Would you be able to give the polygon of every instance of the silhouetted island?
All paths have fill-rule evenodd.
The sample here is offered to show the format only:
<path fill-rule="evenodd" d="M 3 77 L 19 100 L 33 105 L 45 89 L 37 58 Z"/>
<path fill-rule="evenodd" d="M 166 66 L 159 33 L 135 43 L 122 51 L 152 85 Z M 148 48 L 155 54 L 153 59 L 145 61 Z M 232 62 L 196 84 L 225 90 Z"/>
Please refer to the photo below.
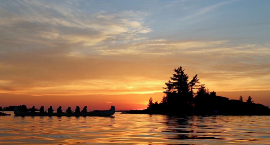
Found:
<path fill-rule="evenodd" d="M 257 104 L 253 102 L 251 97 L 249 96 L 246 102 L 243 101 L 243 97 L 240 96 L 239 100 L 231 100 L 228 98 L 216 95 L 216 92 L 209 92 L 205 87 L 205 85 L 199 85 L 199 80 L 196 74 L 189 82 L 188 75 L 184 73 L 184 69 L 181 67 L 177 67 L 179 68 L 174 69 L 174 74 L 167 83 L 165 83 L 166 87 L 164 87 L 165 91 L 164 90 L 165 95 L 160 103 L 156 102 L 154 104 L 152 98 L 149 99 L 148 109 L 142 110 L 132 110 L 123 112 L 123 113 L 138 114 L 157 114 L 180 115 L 212 115 L 216 114 L 225 115 L 270 115 L 270 110 L 268 107 L 261 104 Z M 198 90 L 195 92 L 194 90 Z"/>

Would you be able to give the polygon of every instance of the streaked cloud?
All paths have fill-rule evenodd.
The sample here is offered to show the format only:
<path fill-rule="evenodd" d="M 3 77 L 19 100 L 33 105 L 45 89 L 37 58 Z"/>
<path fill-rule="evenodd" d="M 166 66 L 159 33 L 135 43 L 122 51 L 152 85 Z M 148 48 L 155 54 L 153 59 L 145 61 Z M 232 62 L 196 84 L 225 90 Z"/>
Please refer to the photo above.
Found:
<path fill-rule="evenodd" d="M 73 43 L 75 44 L 80 43 L 84 46 L 91 46 L 104 43 L 131 41 L 131 40 L 139 38 L 138 34 L 143 33 L 147 33 L 152 30 L 143 23 L 143 18 L 146 14 L 142 12 L 126 11 L 115 13 L 109 13 L 102 11 L 91 14 L 72 9 L 71 10 L 72 4 L 57 2 L 51 5 L 51 4 L 45 1 L 13 1 L 11 2 L 3 2 L 0 6 L 4 14 L 4 17 L 0 17 L 1 22 L 1 34 L 0 38 L 10 39 L 14 41 L 24 42 L 28 42 L 30 41 L 40 43 L 38 42 L 43 41 L 48 45 L 55 43 Z M 12 9 L 17 9 L 13 11 Z"/>

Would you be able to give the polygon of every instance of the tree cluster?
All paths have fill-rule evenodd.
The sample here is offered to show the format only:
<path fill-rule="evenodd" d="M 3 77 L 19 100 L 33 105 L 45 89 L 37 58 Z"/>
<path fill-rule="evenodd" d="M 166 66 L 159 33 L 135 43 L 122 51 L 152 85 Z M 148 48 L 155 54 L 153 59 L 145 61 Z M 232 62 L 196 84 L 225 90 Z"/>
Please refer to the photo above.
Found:
<path fill-rule="evenodd" d="M 174 69 L 174 73 L 173 75 L 167 83 L 165 83 L 166 87 L 164 87 L 165 91 L 164 90 L 165 95 L 159 105 L 156 101 L 154 104 L 152 98 L 150 98 L 148 106 L 148 110 L 152 111 L 156 111 L 160 112 L 160 110 L 167 112 L 169 111 L 172 112 L 176 111 L 179 112 L 186 112 L 192 110 L 192 109 L 194 102 L 194 94 L 193 90 L 197 87 L 198 87 L 199 80 L 196 74 L 189 82 L 189 78 L 188 75 L 184 72 L 185 70 L 181 67 L 177 67 L 179 68 Z"/>
<path fill-rule="evenodd" d="M 204 84 L 200 85 L 199 83 L 199 79 L 197 78 L 197 74 L 190 80 L 184 69 L 181 66 L 173 70 L 174 71 L 173 75 L 167 83 L 165 83 L 166 87 L 164 87 L 165 91 L 164 92 L 165 95 L 160 103 L 157 102 L 153 103 L 153 99 L 150 97 L 148 107 L 147 109 L 148 113 L 171 114 L 192 114 L 196 113 L 205 114 L 211 114 L 215 113 L 224 114 L 258 114 L 258 112 L 265 114 L 270 114 L 269 108 L 263 105 L 259 104 L 255 104 L 250 96 L 248 98 L 246 102 L 243 102 L 243 98 L 244 97 L 240 96 L 239 100 L 229 100 L 228 98 L 220 96 L 216 96 L 216 92 L 210 92 L 206 89 Z"/>

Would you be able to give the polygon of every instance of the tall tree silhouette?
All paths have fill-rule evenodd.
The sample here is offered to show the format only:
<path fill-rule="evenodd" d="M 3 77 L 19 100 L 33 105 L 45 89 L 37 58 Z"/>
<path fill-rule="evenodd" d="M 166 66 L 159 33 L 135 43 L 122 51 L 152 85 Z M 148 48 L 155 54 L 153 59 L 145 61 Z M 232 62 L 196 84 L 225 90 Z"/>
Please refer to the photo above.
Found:
<path fill-rule="evenodd" d="M 197 92 L 197 96 L 202 96 L 203 97 L 209 95 L 209 91 L 206 89 L 205 84 L 202 84 L 198 90 Z"/>
<path fill-rule="evenodd" d="M 212 101 L 210 96 L 211 96 L 215 96 L 215 92 L 212 92 L 211 95 L 210 94 L 208 90 L 206 88 L 204 84 L 202 84 L 198 90 L 194 100 L 195 106 L 198 110 L 205 112 L 205 111 L 209 111 L 209 107 L 212 106 Z"/>
<path fill-rule="evenodd" d="M 239 98 L 240 103 L 241 102 L 243 102 L 243 97 L 241 95 Z"/>
<path fill-rule="evenodd" d="M 173 75 L 167 83 L 165 83 L 166 87 L 163 88 L 166 89 L 164 92 L 165 93 L 167 98 L 168 104 L 171 108 L 172 109 L 176 110 L 183 109 L 179 111 L 181 111 L 185 110 L 192 106 L 193 100 L 193 90 L 197 83 L 199 83 L 199 79 L 198 79 L 196 74 L 190 82 L 188 79 L 189 78 L 187 74 L 185 74 L 184 70 L 181 66 L 173 70 L 175 73 Z"/>
<path fill-rule="evenodd" d="M 249 104 L 253 103 L 252 98 L 249 96 L 247 100 L 247 103 L 251 103 Z"/>
<path fill-rule="evenodd" d="M 150 107 L 154 104 L 153 101 L 152 96 L 149 100 L 148 107 L 146 108 L 152 108 Z"/>
<path fill-rule="evenodd" d="M 167 104 L 168 102 L 167 97 L 165 96 L 163 96 L 161 103 L 162 104 Z"/>

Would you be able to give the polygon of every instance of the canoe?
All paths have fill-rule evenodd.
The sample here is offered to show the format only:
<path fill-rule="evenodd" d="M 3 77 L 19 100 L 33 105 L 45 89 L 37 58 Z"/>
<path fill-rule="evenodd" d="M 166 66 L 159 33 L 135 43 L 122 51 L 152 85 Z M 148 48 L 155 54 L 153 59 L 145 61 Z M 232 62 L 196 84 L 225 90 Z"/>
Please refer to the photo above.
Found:
<path fill-rule="evenodd" d="M 78 116 L 76 117 L 81 116 L 112 116 L 115 112 L 115 107 L 113 106 L 112 105 L 110 110 L 100 111 L 93 111 L 85 113 L 48 113 L 32 112 L 23 112 L 17 109 L 19 108 L 15 107 L 14 109 L 14 115 L 17 116 L 59 116 L 57 117 L 66 116 Z"/>
<path fill-rule="evenodd" d="M 0 112 L 0 116 L 10 116 L 12 114 L 8 114 L 6 113 Z"/>

